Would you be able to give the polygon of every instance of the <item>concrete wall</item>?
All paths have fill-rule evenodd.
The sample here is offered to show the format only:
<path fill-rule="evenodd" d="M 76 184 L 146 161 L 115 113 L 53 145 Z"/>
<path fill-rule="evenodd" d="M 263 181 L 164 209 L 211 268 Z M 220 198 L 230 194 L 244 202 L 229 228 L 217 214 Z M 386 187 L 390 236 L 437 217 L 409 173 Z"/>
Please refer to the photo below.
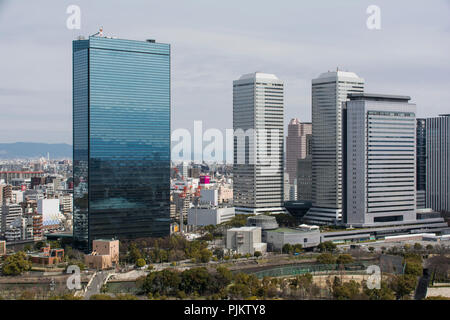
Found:
<path fill-rule="evenodd" d="M 320 232 L 296 232 L 298 231 L 288 232 L 265 231 L 265 239 L 268 245 L 273 250 L 280 251 L 285 244 L 292 244 L 290 245 L 301 244 L 305 248 L 316 247 L 320 242 Z"/>

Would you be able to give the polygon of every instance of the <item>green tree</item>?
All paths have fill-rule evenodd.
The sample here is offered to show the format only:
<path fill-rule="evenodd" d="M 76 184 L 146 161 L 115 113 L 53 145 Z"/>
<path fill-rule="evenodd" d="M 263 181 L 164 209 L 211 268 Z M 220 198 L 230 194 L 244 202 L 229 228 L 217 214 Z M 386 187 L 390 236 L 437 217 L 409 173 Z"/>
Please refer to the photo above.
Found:
<path fill-rule="evenodd" d="M 20 251 L 16 253 L 7 257 L 4 262 L 2 268 L 2 274 L 6 276 L 16 276 L 21 274 L 25 271 L 26 271 L 30 270 L 32 266 L 31 262 L 23 251 Z"/>
<path fill-rule="evenodd" d="M 227 291 L 228 291 L 229 296 L 233 299 L 244 299 L 249 297 L 250 295 L 250 290 L 245 284 L 237 283 L 239 284 L 234 284 L 229 287 Z"/>
<path fill-rule="evenodd" d="M 369 300 L 395 300 L 396 297 L 394 292 L 385 281 L 382 281 L 380 285 L 380 289 L 368 289 L 366 285 L 364 291 L 367 296 L 368 296 Z"/>
<path fill-rule="evenodd" d="M 208 272 L 206 268 L 201 267 L 199 268 L 193 268 L 186 270 L 181 273 L 181 280 L 179 288 L 186 293 L 189 294 L 196 292 L 201 295 L 204 295 L 208 293 L 215 293 L 217 290 L 217 283 L 214 282 L 212 275 Z"/>
<path fill-rule="evenodd" d="M 115 296 L 115 300 L 138 300 L 138 298 L 134 295 L 127 293 L 123 293 L 125 294 L 116 294 Z"/>
<path fill-rule="evenodd" d="M 255 251 L 254 254 L 255 258 L 256 256 L 257 258 L 262 256 L 262 253 L 259 251 Z"/>
<path fill-rule="evenodd" d="M 67 293 L 67 294 L 51 296 L 49 299 L 50 300 L 82 300 L 83 298 L 84 297 L 76 296 L 72 293 Z"/>
<path fill-rule="evenodd" d="M 178 290 L 176 297 L 179 299 L 183 300 L 187 298 L 187 296 L 185 292 L 180 290 L 179 292 Z"/>
<path fill-rule="evenodd" d="M 181 278 L 179 272 L 174 270 L 168 269 L 163 269 L 165 270 L 152 272 L 146 276 L 142 284 L 142 289 L 146 294 L 151 293 L 154 295 L 157 293 L 167 295 L 175 294 L 178 290 L 181 282 Z"/>
<path fill-rule="evenodd" d="M 339 255 L 336 261 L 337 264 L 342 265 L 353 263 L 354 261 L 353 257 L 349 254 L 342 254 L 340 255 Z"/>
<path fill-rule="evenodd" d="M 248 274 L 240 272 L 241 273 L 237 273 L 234 277 L 234 283 L 237 285 L 241 285 L 241 284 L 247 287 L 248 289 L 248 293 L 247 297 L 250 296 L 258 295 L 258 292 L 261 286 L 260 282 L 256 276 L 252 274 Z"/>
<path fill-rule="evenodd" d="M 307 287 L 311 285 L 313 282 L 313 276 L 309 273 L 308 273 L 295 277 L 295 278 L 290 280 L 290 286 L 295 289 L 303 287 Z"/>
<path fill-rule="evenodd" d="M 406 275 L 399 275 L 395 277 L 391 283 L 391 288 L 395 293 L 397 299 L 403 299 L 409 295 L 415 290 L 417 283 L 417 277 L 413 275 L 409 274 L 404 274 Z"/>
<path fill-rule="evenodd" d="M 140 268 L 145 266 L 146 264 L 146 263 L 145 259 L 141 258 L 139 258 L 136 262 L 136 266 Z"/>
<path fill-rule="evenodd" d="M 209 262 L 212 256 L 212 252 L 209 249 L 205 248 L 201 250 L 200 251 L 200 260 L 202 263 L 206 263 Z"/>
<path fill-rule="evenodd" d="M 327 241 L 320 243 L 318 246 L 319 251 L 322 252 L 332 252 L 336 250 L 337 246 L 333 242 L 329 241 Z"/>
<path fill-rule="evenodd" d="M 423 272 L 422 264 L 418 262 L 415 260 L 407 260 L 406 263 L 405 270 L 405 274 L 417 276 L 421 276 Z"/>
<path fill-rule="evenodd" d="M 347 300 L 354 299 L 358 298 L 358 297 L 360 293 L 360 284 L 357 282 L 353 280 L 343 283 L 340 281 L 338 277 L 335 277 L 332 289 L 333 296 L 335 299 L 342 300 Z"/>
<path fill-rule="evenodd" d="M 330 253 L 322 253 L 316 258 L 316 262 L 320 264 L 335 264 L 336 262 L 336 260 L 334 256 Z"/>
<path fill-rule="evenodd" d="M 287 243 L 283 245 L 282 250 L 283 253 L 287 253 L 289 254 L 293 252 L 293 248 L 291 244 Z"/>
<path fill-rule="evenodd" d="M 110 295 L 104 294 L 95 294 L 91 296 L 90 295 L 90 300 L 113 300 L 113 299 Z"/>
<path fill-rule="evenodd" d="M 131 243 L 129 247 L 128 254 L 128 258 L 131 263 L 136 263 L 138 259 L 140 259 L 142 258 L 142 254 L 140 250 L 137 247 L 135 243 Z"/>
<path fill-rule="evenodd" d="M 224 288 L 229 285 L 232 281 L 233 279 L 233 275 L 231 271 L 225 267 L 221 266 L 220 266 L 216 268 L 215 281 L 217 284 L 219 288 Z"/>

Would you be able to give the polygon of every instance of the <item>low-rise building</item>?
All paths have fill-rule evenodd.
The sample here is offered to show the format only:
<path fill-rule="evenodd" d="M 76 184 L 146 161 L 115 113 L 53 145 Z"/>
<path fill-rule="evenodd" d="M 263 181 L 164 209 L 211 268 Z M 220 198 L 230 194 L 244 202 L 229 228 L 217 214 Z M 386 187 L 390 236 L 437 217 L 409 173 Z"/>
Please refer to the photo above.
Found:
<path fill-rule="evenodd" d="M 232 202 L 233 198 L 233 189 L 229 186 L 221 185 L 218 190 L 219 203 L 228 203 Z"/>
<path fill-rule="evenodd" d="M 22 209 L 20 205 L 11 203 L 5 203 L 7 204 L 3 204 L 1 211 L 1 227 L 2 233 L 4 233 L 9 229 L 11 225 L 17 218 L 21 218 L 22 216 Z"/>
<path fill-rule="evenodd" d="M 321 239 L 319 230 L 312 230 L 308 231 L 303 229 L 287 228 L 279 228 L 277 229 L 264 231 L 265 235 L 264 238 L 267 243 L 269 250 L 278 251 L 282 249 L 285 244 L 292 244 L 290 245 L 301 244 L 305 248 L 310 248 L 318 246 L 320 243 Z"/>
<path fill-rule="evenodd" d="M 31 254 L 31 259 L 32 263 L 38 264 L 49 265 L 57 264 L 63 261 L 64 257 L 64 249 L 60 248 L 51 249 L 50 246 L 45 247 L 41 248 L 41 252 L 40 252 L 36 254 Z"/>
<path fill-rule="evenodd" d="M 100 239 L 94 240 L 92 246 L 93 250 L 90 255 L 85 255 L 85 263 L 89 268 L 98 269 L 102 270 L 112 268 L 115 263 L 116 265 L 119 261 L 119 240 L 111 240 Z"/>
<path fill-rule="evenodd" d="M 188 225 L 201 226 L 211 225 L 215 225 L 231 220 L 235 215 L 235 211 L 233 207 L 226 207 L 222 208 L 214 207 L 203 207 L 195 208 L 196 207 L 188 209 Z"/>
<path fill-rule="evenodd" d="M 253 254 L 257 251 L 264 253 L 267 251 L 267 244 L 262 242 L 262 229 L 259 227 L 250 227 L 246 227 L 234 228 L 227 230 L 226 244 L 226 248 L 240 254 Z"/>

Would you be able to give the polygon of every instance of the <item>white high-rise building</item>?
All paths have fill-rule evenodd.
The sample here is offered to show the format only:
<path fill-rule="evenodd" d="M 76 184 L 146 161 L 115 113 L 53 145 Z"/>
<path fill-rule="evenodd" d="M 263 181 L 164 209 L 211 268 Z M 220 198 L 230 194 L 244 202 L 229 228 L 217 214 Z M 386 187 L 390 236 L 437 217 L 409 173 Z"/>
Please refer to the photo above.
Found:
<path fill-rule="evenodd" d="M 426 205 L 434 210 L 450 212 L 450 114 L 426 119 Z"/>
<path fill-rule="evenodd" d="M 343 187 L 343 103 L 348 100 L 348 93 L 364 93 L 364 80 L 352 72 L 337 71 L 327 72 L 312 80 L 312 198 L 313 206 L 303 218 L 309 222 L 317 224 L 333 224 L 342 222 Z"/>
<path fill-rule="evenodd" d="M 284 119 L 284 83 L 273 74 L 256 72 L 241 76 L 238 80 L 233 81 L 233 127 L 235 132 L 234 143 L 233 196 L 236 213 L 244 213 L 257 214 L 269 212 L 284 212 L 282 205 L 284 192 L 283 187 Z"/>
<path fill-rule="evenodd" d="M 346 223 L 355 227 L 376 226 L 386 224 L 400 224 L 416 221 L 416 105 L 409 103 L 410 96 L 367 94 L 349 94 L 350 100 L 346 104 L 346 198 Z"/>

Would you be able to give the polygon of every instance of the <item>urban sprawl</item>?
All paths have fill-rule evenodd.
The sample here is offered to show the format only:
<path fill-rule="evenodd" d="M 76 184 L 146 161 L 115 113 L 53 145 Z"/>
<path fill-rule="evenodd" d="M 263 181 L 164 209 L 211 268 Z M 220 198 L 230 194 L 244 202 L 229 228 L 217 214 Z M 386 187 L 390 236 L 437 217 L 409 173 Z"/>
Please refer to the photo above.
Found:
<path fill-rule="evenodd" d="M 0 299 L 140 299 L 365 299 L 372 300 L 425 299 L 450 299 L 450 113 L 428 118 L 416 118 L 418 106 L 411 102 L 414 96 L 365 92 L 365 80 L 353 72 L 319 70 L 311 83 L 311 123 L 292 118 L 287 124 L 284 115 L 284 81 L 273 74 L 258 72 L 245 74 L 229 82 L 233 89 L 233 103 L 226 112 L 233 113 L 233 162 L 177 160 L 171 159 L 171 145 L 187 146 L 181 152 L 191 155 L 191 144 L 171 140 L 171 85 L 170 46 L 151 39 L 144 41 L 128 40 L 105 36 L 102 32 L 73 41 L 73 159 L 53 159 L 50 154 L 38 159 L 0 160 Z"/>

